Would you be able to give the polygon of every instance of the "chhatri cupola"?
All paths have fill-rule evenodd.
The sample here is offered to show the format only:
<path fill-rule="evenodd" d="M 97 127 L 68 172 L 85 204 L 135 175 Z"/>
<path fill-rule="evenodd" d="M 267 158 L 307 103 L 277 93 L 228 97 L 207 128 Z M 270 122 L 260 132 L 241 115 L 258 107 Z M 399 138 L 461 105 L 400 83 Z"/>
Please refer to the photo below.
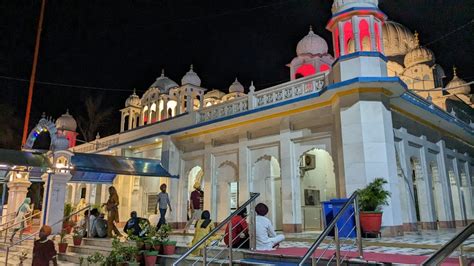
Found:
<path fill-rule="evenodd" d="M 291 80 L 330 70 L 331 65 L 334 61 L 333 57 L 328 52 L 328 47 L 327 43 L 323 38 L 313 32 L 311 25 L 308 34 L 299 41 L 296 48 L 296 52 L 297 56 L 287 65 L 290 69 L 290 78 Z"/>
<path fill-rule="evenodd" d="M 378 0 L 335 0 L 332 9 L 332 16 L 326 27 L 332 34 L 334 51 L 336 62 L 333 66 L 333 82 L 339 82 L 358 77 L 380 77 L 387 76 L 386 58 L 383 54 L 383 38 L 382 27 L 387 17 L 378 7 Z"/>
<path fill-rule="evenodd" d="M 74 147 L 76 144 L 76 140 L 78 133 L 76 132 L 77 128 L 77 123 L 75 119 L 69 114 L 69 110 L 66 110 L 66 113 L 62 114 L 61 117 L 58 118 L 55 123 L 57 129 L 57 133 L 58 137 L 62 137 L 60 141 L 63 141 L 62 146 L 67 146 L 65 145 L 66 141 L 68 143 L 68 147 Z"/>

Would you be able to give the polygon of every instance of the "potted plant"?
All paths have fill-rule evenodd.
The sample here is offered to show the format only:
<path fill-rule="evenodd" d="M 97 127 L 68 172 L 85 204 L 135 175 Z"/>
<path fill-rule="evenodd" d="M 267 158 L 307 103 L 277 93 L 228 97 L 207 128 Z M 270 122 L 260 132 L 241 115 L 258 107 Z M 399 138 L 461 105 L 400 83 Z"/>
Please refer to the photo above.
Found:
<path fill-rule="evenodd" d="M 130 266 L 135 265 L 139 265 L 136 260 L 136 257 L 139 252 L 138 248 L 135 246 L 122 244 L 118 239 L 114 239 L 112 242 L 112 249 L 109 255 L 106 260 L 105 264 L 108 265 L 128 265 Z"/>
<path fill-rule="evenodd" d="M 169 234 L 172 230 L 171 226 L 167 224 L 163 224 L 158 231 L 158 238 L 161 243 L 163 247 L 163 251 L 162 254 L 167 255 L 173 255 L 175 251 L 176 245 L 176 241 L 170 241 L 169 238 Z"/>
<path fill-rule="evenodd" d="M 146 266 L 154 266 L 156 263 L 157 258 L 159 254 L 159 252 L 157 251 L 144 251 L 144 255 L 145 263 Z"/>
<path fill-rule="evenodd" d="M 65 253 L 67 249 L 68 243 L 67 243 L 65 238 L 67 234 L 66 230 L 63 229 L 60 234 L 60 240 L 58 244 L 58 247 L 59 253 Z"/>
<path fill-rule="evenodd" d="M 105 260 L 106 260 L 104 255 L 98 252 L 96 252 L 89 256 L 88 256 L 86 260 L 87 260 L 89 266 L 97 265 L 97 266 L 101 265 L 100 266 L 105 264 Z"/>
<path fill-rule="evenodd" d="M 360 221 L 361 227 L 364 232 L 380 232 L 382 221 L 382 214 L 381 207 L 388 204 L 388 200 L 390 196 L 390 192 L 384 189 L 384 185 L 388 183 L 385 179 L 381 178 L 376 178 L 363 189 L 358 190 L 358 200 L 361 212 L 360 213 Z"/>
<path fill-rule="evenodd" d="M 18 257 L 20 262 L 19 265 L 25 265 L 23 264 L 24 262 L 28 257 L 28 253 L 26 251 L 22 251 L 20 255 Z"/>
<path fill-rule="evenodd" d="M 76 246 L 82 245 L 81 244 L 84 233 L 84 231 L 81 227 L 77 226 L 75 226 L 73 232 L 73 244 Z"/>
<path fill-rule="evenodd" d="M 75 224 L 74 223 L 69 217 L 73 211 L 73 206 L 69 203 L 67 203 L 66 205 L 65 203 L 63 217 L 65 217 L 66 218 L 63 223 L 63 229 L 65 229 L 68 234 L 70 234 Z"/>

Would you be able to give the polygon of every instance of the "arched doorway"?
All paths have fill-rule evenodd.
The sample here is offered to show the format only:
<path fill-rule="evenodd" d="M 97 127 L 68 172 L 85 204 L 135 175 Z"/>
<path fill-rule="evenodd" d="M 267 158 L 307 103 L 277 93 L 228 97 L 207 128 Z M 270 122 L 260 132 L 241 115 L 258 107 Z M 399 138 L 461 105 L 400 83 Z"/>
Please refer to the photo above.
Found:
<path fill-rule="evenodd" d="M 314 148 L 301 155 L 299 159 L 300 173 L 300 181 L 303 224 L 303 230 L 309 230 L 313 229 L 322 230 L 321 209 L 321 202 L 336 198 L 336 179 L 334 169 L 334 163 L 332 157 L 326 150 Z"/>
<path fill-rule="evenodd" d="M 215 176 L 216 178 L 215 182 L 216 194 L 216 204 L 215 204 L 217 211 L 216 213 L 217 221 L 221 221 L 227 217 L 230 213 L 238 208 L 239 200 L 239 187 L 238 170 L 238 166 L 234 162 L 226 160 L 218 165 Z"/>
<path fill-rule="evenodd" d="M 252 166 L 252 177 L 249 191 L 261 193 L 257 201 L 259 203 L 263 203 L 267 205 L 269 209 L 267 216 L 272 222 L 276 230 L 282 230 L 282 202 L 280 165 L 278 161 L 275 157 L 268 155 L 264 155 L 256 160 Z"/>

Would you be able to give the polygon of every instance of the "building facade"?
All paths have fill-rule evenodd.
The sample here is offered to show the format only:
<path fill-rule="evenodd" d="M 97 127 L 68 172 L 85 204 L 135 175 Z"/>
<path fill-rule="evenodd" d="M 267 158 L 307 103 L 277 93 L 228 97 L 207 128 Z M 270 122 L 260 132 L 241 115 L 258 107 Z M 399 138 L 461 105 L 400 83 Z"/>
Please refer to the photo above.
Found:
<path fill-rule="evenodd" d="M 255 88 L 252 82 L 247 90 L 237 79 L 228 87 L 228 93 L 205 89 L 193 67 L 183 76 L 180 85 L 162 74 L 141 97 L 134 93 L 127 99 L 121 113 L 120 133 L 70 148 L 71 152 L 94 153 L 158 159 L 171 174 L 179 175 L 179 179 L 173 179 L 133 176 L 118 176 L 113 183 L 120 196 L 120 220 L 125 221 L 132 210 L 145 217 L 155 213 L 156 197 L 161 183 L 168 184 L 173 209 L 167 220 L 176 227 L 183 228 L 187 220 L 188 199 L 194 183 L 201 182 L 205 195 L 204 204 L 216 221 L 222 220 L 249 198 L 250 191 L 262 193 L 257 201 L 266 203 L 270 210 L 269 216 L 277 229 L 287 232 L 321 229 L 321 202 L 334 198 L 346 197 L 378 177 L 386 178 L 391 195 L 389 206 L 384 207 L 383 224 L 385 233 L 396 234 L 419 229 L 432 229 L 462 226 L 474 219 L 473 176 L 473 157 L 474 133 L 471 120 L 472 105 L 469 85 L 457 76 L 443 89 L 443 69 L 436 64 L 433 52 L 421 46 L 417 35 L 398 23 L 387 21 L 387 16 L 379 10 L 377 0 L 334 0 L 333 15 L 327 26 L 333 35 L 334 56 L 329 53 L 327 42 L 311 30 L 297 45 L 297 56 L 289 63 L 290 81 L 268 88 Z M 82 196 L 93 205 L 106 202 L 108 185 L 69 183 L 66 195 L 67 202 L 77 203 Z M 465 116 L 456 114 L 463 110 Z"/>

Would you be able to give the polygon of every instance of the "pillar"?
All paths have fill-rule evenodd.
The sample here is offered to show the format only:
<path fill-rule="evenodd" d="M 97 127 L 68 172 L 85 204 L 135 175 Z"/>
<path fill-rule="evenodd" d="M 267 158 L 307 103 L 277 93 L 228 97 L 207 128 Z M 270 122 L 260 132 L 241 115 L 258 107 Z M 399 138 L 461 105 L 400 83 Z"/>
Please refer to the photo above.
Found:
<path fill-rule="evenodd" d="M 347 197 L 356 190 L 364 187 L 376 178 L 383 178 L 388 181 L 386 189 L 390 191 L 392 195 L 389 200 L 389 205 L 383 207 L 382 234 L 391 235 L 396 235 L 403 234 L 402 225 L 400 200 L 399 199 L 399 188 L 396 164 L 393 127 L 391 112 L 387 110 L 382 102 L 376 101 L 359 101 L 345 108 L 341 107 L 341 127 L 342 135 L 344 168 L 346 189 Z"/>
<path fill-rule="evenodd" d="M 185 110 L 189 113 L 194 111 L 192 92 L 187 92 L 186 97 L 186 103 L 187 109 Z"/>
<path fill-rule="evenodd" d="M 418 195 L 424 195 L 426 204 L 426 206 L 420 206 L 421 223 L 423 229 L 433 230 L 437 229 L 436 220 L 436 214 L 434 198 L 433 191 L 433 177 L 429 170 L 429 163 L 427 156 L 429 152 L 427 147 L 424 145 L 420 148 L 420 162 L 423 174 L 423 179 L 425 180 L 421 180 L 420 184 L 417 184 L 418 191 Z M 419 137 L 422 139 L 424 144 L 427 142 L 426 136 Z"/>
<path fill-rule="evenodd" d="M 168 118 L 168 99 L 169 98 L 165 97 L 163 99 L 163 104 L 164 112 L 162 118 L 162 120 L 164 120 Z"/>
<path fill-rule="evenodd" d="M 16 213 L 18 209 L 18 207 L 22 204 L 26 197 L 29 188 L 31 183 L 28 179 L 28 173 L 19 173 L 27 178 L 21 178 L 12 177 L 13 180 L 7 183 L 8 191 L 8 203 L 7 214 Z M 11 175 L 16 175 L 16 172 L 11 172 Z"/>
<path fill-rule="evenodd" d="M 44 192 L 43 203 L 42 224 L 52 225 L 57 222 L 62 220 L 64 217 L 64 208 L 66 196 L 67 186 L 67 182 L 71 179 L 72 175 L 69 172 L 65 173 L 57 173 L 47 174 L 43 175 L 43 180 L 45 183 L 45 188 Z M 52 233 L 57 234 L 61 232 L 62 228 L 62 222 L 52 226 Z"/>
<path fill-rule="evenodd" d="M 161 163 L 164 168 L 172 175 L 179 175 L 180 171 L 181 161 L 179 154 L 179 150 L 175 144 L 170 136 L 167 136 L 162 138 L 162 148 Z M 171 206 L 173 211 L 167 213 L 167 221 L 172 227 L 177 228 L 183 228 L 186 222 L 180 222 L 180 211 L 182 214 L 182 208 L 180 207 L 179 192 L 180 194 L 179 185 L 180 179 L 170 178 L 168 185 L 168 192 L 170 196 Z"/>
<path fill-rule="evenodd" d="M 439 225 L 440 228 L 451 228 L 455 227 L 454 216 L 453 204 L 448 172 L 447 163 L 446 150 L 446 146 L 444 140 L 440 140 L 437 144 L 440 151 L 438 155 L 438 166 L 439 178 L 441 182 L 442 186 L 443 194 L 447 196 L 443 206 L 440 207 L 444 209 L 446 215 L 446 220 L 441 220 L 440 218 Z"/>

